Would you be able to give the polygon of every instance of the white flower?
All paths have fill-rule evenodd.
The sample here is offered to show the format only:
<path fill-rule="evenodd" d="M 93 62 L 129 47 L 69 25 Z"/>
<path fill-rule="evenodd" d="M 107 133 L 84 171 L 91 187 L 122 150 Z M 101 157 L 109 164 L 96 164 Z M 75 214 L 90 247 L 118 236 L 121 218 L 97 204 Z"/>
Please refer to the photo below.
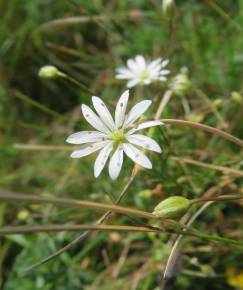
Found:
<path fill-rule="evenodd" d="M 161 58 L 156 59 L 152 61 L 146 61 L 144 57 L 138 54 L 134 59 L 128 59 L 127 63 L 127 67 L 120 67 L 116 69 L 116 79 L 128 79 L 127 86 L 129 88 L 133 87 L 139 84 L 148 85 L 155 81 L 164 81 L 168 80 L 166 76 L 171 72 L 164 68 L 169 62 L 169 60 L 164 60 Z"/>
<path fill-rule="evenodd" d="M 152 165 L 150 161 L 143 152 L 142 152 L 135 146 L 139 146 L 146 149 L 161 153 L 162 151 L 158 143 L 149 137 L 137 133 L 137 131 L 154 126 L 162 125 L 162 122 L 154 120 L 144 122 L 138 125 L 134 124 L 138 119 L 148 108 L 151 104 L 151 100 L 143 100 L 132 107 L 132 108 L 127 115 L 126 111 L 129 95 L 129 90 L 126 90 L 121 96 L 117 104 L 115 112 L 115 120 L 111 115 L 103 101 L 99 97 L 93 96 L 92 101 L 97 114 L 86 105 L 82 104 L 81 108 L 84 117 L 90 125 L 94 127 L 97 131 L 83 131 L 75 133 L 69 136 L 66 141 L 72 144 L 83 144 L 80 148 L 72 152 L 71 157 L 74 158 L 78 158 L 83 157 L 100 150 L 94 165 L 94 173 L 95 177 L 98 177 L 103 169 L 110 155 L 111 157 L 109 163 L 109 174 L 112 179 L 116 179 L 119 175 L 122 167 L 124 153 L 134 162 L 145 168 L 151 169 Z"/>

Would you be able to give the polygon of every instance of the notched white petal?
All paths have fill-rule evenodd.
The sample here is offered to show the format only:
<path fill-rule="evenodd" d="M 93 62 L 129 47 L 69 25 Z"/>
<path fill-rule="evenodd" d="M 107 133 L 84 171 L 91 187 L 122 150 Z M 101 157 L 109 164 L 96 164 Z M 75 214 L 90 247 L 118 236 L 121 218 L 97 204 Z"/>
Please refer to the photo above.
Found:
<path fill-rule="evenodd" d="M 134 146 L 130 144 L 126 143 L 124 144 L 123 145 L 123 149 L 127 156 L 133 161 L 143 167 L 148 169 L 152 169 L 152 164 L 151 162 L 146 155 L 145 155 L 139 150 Z"/>
<path fill-rule="evenodd" d="M 160 69 L 161 67 L 162 58 L 157 58 L 159 59 L 156 59 L 152 61 L 148 64 L 148 70 Z"/>
<path fill-rule="evenodd" d="M 100 118 L 103 122 L 108 128 L 113 129 L 115 128 L 115 124 L 113 119 L 108 109 L 105 104 L 99 97 L 93 96 L 92 99 L 93 105 Z"/>
<path fill-rule="evenodd" d="M 151 138 L 150 137 L 138 134 L 134 134 L 134 135 L 127 136 L 127 140 L 131 143 L 135 145 L 139 146 L 148 150 L 154 151 L 159 153 L 163 152 L 162 151 L 159 145 L 156 141 Z"/>
<path fill-rule="evenodd" d="M 90 145 L 85 145 L 79 149 L 72 152 L 71 156 L 69 157 L 74 158 L 80 158 L 91 154 L 104 147 L 111 142 L 109 141 L 101 141 L 103 142 L 94 143 L 88 144 Z"/>
<path fill-rule="evenodd" d="M 128 68 L 124 67 L 120 67 L 116 69 L 116 75 L 115 77 L 119 79 L 129 79 L 134 77 L 134 75 Z"/>
<path fill-rule="evenodd" d="M 94 168 L 94 176 L 97 178 L 99 176 L 103 169 L 105 165 L 112 150 L 112 143 L 109 143 L 100 151 L 98 156 L 97 157 L 95 161 Z"/>
<path fill-rule="evenodd" d="M 145 58 L 141 55 L 137 55 L 135 58 L 137 64 L 141 69 L 145 69 L 146 65 L 146 63 Z"/>
<path fill-rule="evenodd" d="M 137 77 L 133 77 L 135 78 L 131 78 L 127 83 L 127 88 L 131 88 L 138 84 L 140 81 L 141 80 Z"/>
<path fill-rule="evenodd" d="M 169 62 L 169 61 L 170 60 L 166 59 L 162 61 L 161 66 L 161 67 L 165 67 Z"/>
<path fill-rule="evenodd" d="M 108 133 L 110 132 L 108 128 L 107 128 L 99 117 L 93 112 L 91 108 L 84 104 L 83 103 L 81 107 L 83 115 L 87 122 L 97 130 L 102 132 L 104 133 Z"/>
<path fill-rule="evenodd" d="M 137 73 L 140 69 L 134 59 L 128 59 L 127 61 L 127 65 L 130 70 L 131 71 L 133 75 Z"/>
<path fill-rule="evenodd" d="M 129 97 L 129 90 L 126 90 L 121 96 L 116 106 L 115 115 L 115 124 L 117 128 L 121 127 L 123 124 L 125 118 L 125 114 L 128 101 Z"/>
<path fill-rule="evenodd" d="M 151 100 L 145 100 L 143 101 L 142 101 L 133 106 L 129 113 L 128 114 L 127 118 L 124 124 L 124 127 L 127 127 L 133 123 L 148 109 L 152 102 Z"/>
<path fill-rule="evenodd" d="M 112 156 L 109 165 L 109 173 L 110 177 L 114 180 L 119 176 L 122 166 L 123 162 L 123 150 L 122 145 L 119 145 L 118 147 Z"/>
<path fill-rule="evenodd" d="M 161 77 L 162 76 L 170 74 L 170 70 L 161 70 L 160 73 Z"/>
<path fill-rule="evenodd" d="M 139 130 L 140 130 L 156 126 L 160 126 L 165 124 L 164 123 L 160 121 L 156 120 L 151 120 L 153 121 L 147 121 L 140 124 L 136 126 L 127 132 L 126 135 L 130 135 Z"/>
<path fill-rule="evenodd" d="M 70 135 L 66 140 L 67 143 L 74 144 L 82 144 L 92 142 L 104 141 L 108 136 L 104 133 L 97 131 L 80 131 L 82 132 L 77 132 Z"/>

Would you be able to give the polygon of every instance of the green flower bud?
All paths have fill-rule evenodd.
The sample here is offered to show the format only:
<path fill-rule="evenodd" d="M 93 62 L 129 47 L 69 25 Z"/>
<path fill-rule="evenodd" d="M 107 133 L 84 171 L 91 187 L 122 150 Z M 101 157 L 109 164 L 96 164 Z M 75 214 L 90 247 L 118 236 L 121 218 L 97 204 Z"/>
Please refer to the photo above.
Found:
<path fill-rule="evenodd" d="M 162 3 L 162 9 L 164 14 L 169 17 L 173 16 L 175 8 L 175 5 L 174 0 L 163 0 Z"/>
<path fill-rule="evenodd" d="M 65 74 L 61 72 L 54 66 L 50 65 L 46 65 L 41 68 L 40 69 L 38 74 L 41 78 L 54 79 L 58 77 L 62 77 L 66 75 Z"/>
<path fill-rule="evenodd" d="M 171 82 L 169 83 L 169 87 L 173 92 L 175 95 L 182 96 L 190 89 L 191 85 L 190 79 L 188 77 L 187 73 L 182 70 L 181 71 L 179 74 L 172 78 Z"/>
<path fill-rule="evenodd" d="M 164 200 L 158 204 L 155 208 L 153 212 L 154 215 L 161 218 L 176 218 L 182 216 L 187 210 L 190 206 L 191 205 L 191 201 L 184 197 L 180 196 L 173 196 Z"/>
<path fill-rule="evenodd" d="M 19 220 L 24 221 L 28 219 L 29 217 L 29 212 L 26 210 L 22 210 L 18 213 L 17 217 Z"/>
<path fill-rule="evenodd" d="M 203 121 L 204 117 L 205 117 L 204 115 L 199 113 L 195 114 L 193 113 L 189 113 L 186 117 L 187 120 L 195 122 L 199 122 Z"/>
<path fill-rule="evenodd" d="M 223 103 L 223 100 L 221 99 L 215 99 L 212 103 L 212 107 L 214 108 L 218 108 L 222 107 Z"/>
<path fill-rule="evenodd" d="M 241 94 L 237 92 L 233 92 L 232 91 L 231 96 L 234 102 L 235 101 L 237 103 L 241 104 L 243 100 L 243 98 Z"/>
<path fill-rule="evenodd" d="M 147 199 L 151 197 L 152 195 L 152 191 L 148 189 L 146 190 L 140 191 L 138 194 L 139 197 L 143 199 Z"/>

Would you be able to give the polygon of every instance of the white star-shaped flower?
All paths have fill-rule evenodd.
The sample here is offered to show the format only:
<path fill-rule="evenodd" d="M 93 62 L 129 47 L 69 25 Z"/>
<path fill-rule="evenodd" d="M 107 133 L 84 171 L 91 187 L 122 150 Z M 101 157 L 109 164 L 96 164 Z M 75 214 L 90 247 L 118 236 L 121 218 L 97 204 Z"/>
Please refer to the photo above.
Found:
<path fill-rule="evenodd" d="M 169 62 L 169 60 L 160 58 L 156 59 L 152 61 L 146 61 L 144 57 L 138 54 L 134 59 L 128 59 L 127 63 L 127 67 L 120 67 L 116 69 L 116 79 L 124 79 L 128 80 L 127 87 L 130 88 L 140 84 L 144 85 L 148 85 L 153 82 L 158 81 L 167 81 L 167 75 L 171 72 L 165 68 Z"/>
<path fill-rule="evenodd" d="M 136 147 L 137 146 L 160 153 L 163 152 L 158 144 L 158 143 L 149 137 L 136 133 L 137 131 L 154 126 L 162 125 L 162 122 L 154 120 L 144 122 L 138 125 L 134 124 L 138 119 L 148 108 L 151 104 L 151 100 L 143 100 L 132 107 L 128 114 L 126 114 L 126 110 L 129 97 L 129 90 L 126 90 L 121 96 L 116 106 L 115 115 L 115 121 L 104 103 L 99 97 L 93 96 L 92 101 L 97 114 L 93 112 L 93 110 L 86 105 L 82 104 L 81 108 L 84 117 L 90 125 L 96 129 L 96 131 L 83 131 L 75 133 L 69 136 L 66 141 L 69 143 L 78 145 L 83 144 L 80 148 L 72 152 L 71 157 L 74 158 L 78 158 L 83 157 L 100 150 L 94 165 L 94 173 L 95 177 L 98 177 L 103 169 L 109 157 L 111 156 L 109 163 L 109 174 L 112 179 L 116 179 L 119 175 L 122 167 L 124 153 L 133 161 L 143 167 L 150 169 L 152 168 L 152 164 L 145 154 Z"/>

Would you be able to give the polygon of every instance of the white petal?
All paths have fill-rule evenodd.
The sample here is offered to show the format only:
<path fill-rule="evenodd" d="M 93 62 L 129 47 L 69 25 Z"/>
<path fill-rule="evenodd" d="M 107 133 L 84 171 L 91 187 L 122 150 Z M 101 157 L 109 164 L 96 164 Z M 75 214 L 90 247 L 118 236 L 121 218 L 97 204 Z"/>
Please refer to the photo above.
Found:
<path fill-rule="evenodd" d="M 159 59 L 155 59 L 153 62 L 152 60 L 148 66 L 148 70 L 160 69 L 161 68 L 161 64 L 162 58 L 157 58 Z"/>
<path fill-rule="evenodd" d="M 92 99 L 93 105 L 96 111 L 100 117 L 101 119 L 107 127 L 111 129 L 111 130 L 115 128 L 115 124 L 113 119 L 109 111 L 104 103 L 99 97 L 93 96 Z"/>
<path fill-rule="evenodd" d="M 117 75 L 116 73 L 116 78 L 123 79 L 128 79 L 134 77 L 134 75 L 130 70 L 125 67 L 119 67 L 121 68 L 117 68 L 116 71 Z"/>
<path fill-rule="evenodd" d="M 151 83 L 152 79 L 150 77 L 149 79 L 146 79 L 142 82 L 146 85 L 147 85 Z"/>
<path fill-rule="evenodd" d="M 104 133 L 108 133 L 110 132 L 108 128 L 104 125 L 100 118 L 86 105 L 82 104 L 81 108 L 85 119 L 86 119 L 88 123 L 96 129 Z"/>
<path fill-rule="evenodd" d="M 164 76 L 160 76 L 158 79 L 161 81 L 166 81 L 167 79 L 168 78 Z"/>
<path fill-rule="evenodd" d="M 170 74 L 170 70 L 161 70 L 160 73 L 161 77 L 162 76 Z"/>
<path fill-rule="evenodd" d="M 133 78 L 133 75 L 132 75 L 128 73 L 127 74 L 123 73 L 125 74 L 118 74 L 114 77 L 117 79 L 129 79 Z"/>
<path fill-rule="evenodd" d="M 140 124 L 134 128 L 133 128 L 126 133 L 126 135 L 130 135 L 139 130 L 145 129 L 151 127 L 164 125 L 164 123 L 160 121 L 156 120 L 151 120 L 153 121 L 147 121 Z"/>
<path fill-rule="evenodd" d="M 125 115 L 127 104 L 129 97 L 129 90 L 126 90 L 121 96 L 117 104 L 115 112 L 115 124 L 117 128 L 121 127 L 123 124 L 125 117 Z"/>
<path fill-rule="evenodd" d="M 162 61 L 161 66 L 161 67 L 165 67 L 169 62 L 169 61 L 170 60 L 166 59 Z"/>
<path fill-rule="evenodd" d="M 107 135 L 98 131 L 80 131 L 82 132 L 78 132 L 71 135 L 66 139 L 66 142 L 72 144 L 80 144 L 92 142 L 101 141 L 104 139 L 102 138 L 107 138 Z"/>
<path fill-rule="evenodd" d="M 110 177 L 114 180 L 119 176 L 122 166 L 123 162 L 123 150 L 122 145 L 119 145 L 115 152 L 112 156 L 109 165 L 109 173 Z"/>
<path fill-rule="evenodd" d="M 131 143 L 139 146 L 146 149 L 160 153 L 162 152 L 162 151 L 159 145 L 156 141 L 151 138 L 150 137 L 138 134 L 134 134 L 134 135 L 127 136 L 127 140 Z"/>
<path fill-rule="evenodd" d="M 146 100 L 142 101 L 133 106 L 132 108 L 128 114 L 127 118 L 124 124 L 124 127 L 127 127 L 137 120 L 148 108 L 151 105 L 152 101 L 150 100 Z"/>
<path fill-rule="evenodd" d="M 103 169 L 107 161 L 111 151 L 112 151 L 112 143 L 109 143 L 101 150 L 95 161 L 94 168 L 94 176 L 97 177 L 99 176 Z"/>
<path fill-rule="evenodd" d="M 134 78 L 130 80 L 127 82 L 127 88 L 131 88 L 138 84 L 140 81 L 140 79 L 138 78 Z"/>
<path fill-rule="evenodd" d="M 136 163 L 145 168 L 150 169 L 152 168 L 152 164 L 148 158 L 147 157 L 147 156 L 142 153 L 142 152 L 132 145 L 127 143 L 123 144 L 123 149 L 127 156 Z"/>
<path fill-rule="evenodd" d="M 136 74 L 140 71 L 140 67 L 138 66 L 136 61 L 133 59 L 128 59 L 127 61 L 127 65 L 130 70 L 134 75 L 134 73 Z"/>
<path fill-rule="evenodd" d="M 144 70 L 146 67 L 146 63 L 145 58 L 141 55 L 137 55 L 135 58 L 135 59 L 137 63 L 140 68 L 140 69 Z"/>
<path fill-rule="evenodd" d="M 81 149 L 73 151 L 71 155 L 71 158 L 80 158 L 89 155 L 94 152 L 104 147 L 111 142 L 109 141 L 101 141 L 103 142 L 93 143 L 88 145 L 84 145 Z"/>

